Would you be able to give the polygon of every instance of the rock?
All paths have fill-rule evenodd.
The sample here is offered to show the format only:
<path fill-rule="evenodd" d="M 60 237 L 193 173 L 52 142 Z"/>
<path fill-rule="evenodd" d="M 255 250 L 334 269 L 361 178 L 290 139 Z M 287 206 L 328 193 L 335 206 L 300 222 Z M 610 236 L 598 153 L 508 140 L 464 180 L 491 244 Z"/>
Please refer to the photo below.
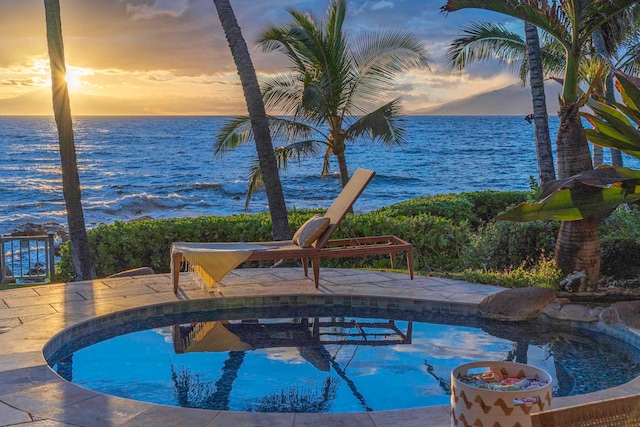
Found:
<path fill-rule="evenodd" d="M 140 268 L 133 269 L 129 270 L 126 270 L 107 277 L 109 278 L 130 277 L 134 276 L 147 275 L 155 274 L 155 273 L 152 268 L 148 267 L 142 267 Z"/>
<path fill-rule="evenodd" d="M 627 301 L 623 302 L 619 302 L 615 303 L 608 308 L 604 309 L 600 315 L 600 319 L 605 323 L 610 324 L 621 324 L 628 327 L 636 329 L 640 329 L 640 301 Z"/>
<path fill-rule="evenodd" d="M 482 316 L 489 319 L 504 321 L 517 321 L 532 320 L 538 318 L 545 307 L 555 299 L 555 292 L 549 289 L 538 287 L 521 288 L 509 289 L 487 297 L 480 302 L 478 309 Z"/>
<path fill-rule="evenodd" d="M 556 300 L 543 309 L 543 313 L 547 316 L 554 319 L 561 320 L 585 322 L 596 322 L 600 320 L 601 307 L 593 308 L 584 305 L 574 304 L 563 304 L 557 300 Z"/>
<path fill-rule="evenodd" d="M 68 241 L 69 236 L 65 226 L 55 222 L 46 222 L 41 224 L 29 223 L 29 222 L 19 226 L 7 235 L 12 236 L 36 236 L 54 234 L 57 238 L 63 242 Z"/>

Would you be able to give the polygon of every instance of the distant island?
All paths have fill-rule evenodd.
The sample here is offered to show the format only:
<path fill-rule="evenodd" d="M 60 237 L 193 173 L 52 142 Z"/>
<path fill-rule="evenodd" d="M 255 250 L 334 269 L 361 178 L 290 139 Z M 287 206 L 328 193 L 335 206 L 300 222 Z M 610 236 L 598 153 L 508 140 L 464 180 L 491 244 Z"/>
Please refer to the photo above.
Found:
<path fill-rule="evenodd" d="M 479 94 L 433 107 L 411 111 L 406 114 L 411 115 L 465 116 L 484 116 L 488 115 L 499 116 L 526 116 L 532 113 L 532 107 L 531 90 L 529 86 L 523 88 L 518 83 L 503 88 Z M 545 83 L 545 88 L 548 116 L 556 116 L 559 109 L 558 94 L 562 86 L 554 81 Z"/>

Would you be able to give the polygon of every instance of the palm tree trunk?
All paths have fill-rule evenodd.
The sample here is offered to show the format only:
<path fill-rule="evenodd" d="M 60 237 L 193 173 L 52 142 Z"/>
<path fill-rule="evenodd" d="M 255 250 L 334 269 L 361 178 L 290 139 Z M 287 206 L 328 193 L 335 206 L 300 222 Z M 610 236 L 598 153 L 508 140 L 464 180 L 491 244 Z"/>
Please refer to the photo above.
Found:
<path fill-rule="evenodd" d="M 274 240 L 286 240 L 291 238 L 291 233 L 288 222 L 286 205 L 272 143 L 266 113 L 255 70 L 251 60 L 249 52 L 229 0 L 213 0 L 233 56 L 241 82 L 254 134 L 260 167 L 262 174 L 267 196 L 272 223 L 272 234 Z"/>
<path fill-rule="evenodd" d="M 548 122 L 548 115 L 546 105 L 546 98 L 544 88 L 544 82 L 541 53 L 537 28 L 533 25 L 525 22 L 525 31 L 530 71 L 530 83 L 532 95 L 534 120 L 534 127 L 539 173 L 539 178 L 540 186 L 555 179 L 555 172 L 551 141 Z"/>
<path fill-rule="evenodd" d="M 91 256 L 86 230 L 81 200 L 81 189 L 78 171 L 70 106 L 67 84 L 65 80 L 66 72 L 60 14 L 59 0 L 44 0 L 46 19 L 46 30 L 52 80 L 52 97 L 55 120 L 57 125 L 59 140 L 64 199 L 66 205 L 68 226 L 74 266 L 77 280 L 87 280 L 94 279 L 96 275 Z"/>
<path fill-rule="evenodd" d="M 601 30 L 599 29 L 592 34 L 592 41 L 594 49 L 597 55 L 603 57 L 607 56 L 605 41 Z M 604 164 L 603 148 L 594 144 L 593 147 L 593 164 L 594 168 Z M 609 73 L 604 88 L 600 88 L 600 95 L 605 94 L 606 100 L 615 101 L 613 90 L 609 93 L 607 89 L 609 77 L 613 84 L 613 80 Z M 614 149 L 612 149 L 612 161 L 613 159 L 613 153 Z M 621 162 L 621 155 L 619 159 Z"/>
<path fill-rule="evenodd" d="M 605 98 L 610 101 L 615 102 L 615 95 L 613 75 L 612 73 L 608 73 L 605 82 Z M 611 157 L 611 164 L 616 167 L 623 167 L 622 153 L 620 150 L 613 148 L 610 149 Z"/>
<path fill-rule="evenodd" d="M 573 272 L 585 271 L 588 277 L 581 282 L 579 291 L 596 291 L 597 289 L 600 267 L 600 240 L 596 220 L 592 218 L 577 221 L 567 221 L 562 223 L 556 244 L 555 253 L 555 257 L 557 265 L 562 270 L 564 274 L 569 274 Z"/>
<path fill-rule="evenodd" d="M 581 290 L 596 291 L 599 277 L 600 265 L 600 243 L 596 220 L 592 218 L 578 221 L 570 221 L 562 222 L 555 249 L 555 259 L 558 266 L 565 275 L 578 271 L 583 271 L 587 272 L 587 278 L 581 286 Z M 560 111 L 560 123 L 558 132 L 557 145 L 558 172 L 560 179 L 567 178 L 592 168 L 592 163 L 586 136 L 581 122 L 577 103 L 567 103 L 561 102 Z"/>

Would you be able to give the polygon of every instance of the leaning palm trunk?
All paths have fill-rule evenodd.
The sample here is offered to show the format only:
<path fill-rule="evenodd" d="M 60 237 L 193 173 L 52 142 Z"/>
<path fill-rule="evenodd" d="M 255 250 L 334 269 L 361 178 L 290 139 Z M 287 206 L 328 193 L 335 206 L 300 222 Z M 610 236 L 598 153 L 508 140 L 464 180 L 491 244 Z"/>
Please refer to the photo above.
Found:
<path fill-rule="evenodd" d="M 344 137 L 340 135 L 340 130 L 336 136 L 334 132 L 331 132 L 330 139 L 329 137 L 332 152 L 336 157 L 341 177 L 342 187 L 344 188 L 347 184 L 349 180 L 349 174 L 345 154 L 346 146 L 344 142 Z"/>
<path fill-rule="evenodd" d="M 592 218 L 583 220 L 562 222 L 555 249 L 555 261 L 564 274 L 569 274 L 579 271 L 587 272 L 587 278 L 582 281 L 580 288 L 586 291 L 593 291 L 597 289 L 600 267 L 600 243 L 596 220 Z M 592 168 L 591 158 L 584 130 L 580 120 L 578 103 L 561 104 L 559 116 L 560 122 L 557 141 L 558 163 L 558 173 L 560 179 L 567 178 Z"/>
<path fill-rule="evenodd" d="M 605 80 L 605 96 L 607 100 L 611 101 L 615 101 L 615 96 L 613 74 L 609 72 Z M 623 163 L 622 152 L 617 149 L 614 148 L 610 149 L 611 157 L 611 164 L 616 167 L 623 167 Z"/>
<path fill-rule="evenodd" d="M 607 50 L 603 34 L 600 28 L 593 33 L 593 47 L 599 57 L 607 57 Z M 613 77 L 610 71 L 605 80 L 602 92 L 607 100 L 615 103 L 615 96 L 613 84 Z M 600 166 L 604 163 L 603 148 L 597 145 L 593 145 L 593 163 L 594 167 Z M 622 156 L 620 151 L 616 149 L 611 149 L 611 165 L 621 167 L 623 166 Z"/>
<path fill-rule="evenodd" d="M 292 237 L 288 222 L 286 206 L 271 138 L 266 113 L 255 70 L 250 57 L 249 52 L 229 0 L 213 0 L 233 56 L 240 78 L 247 106 L 254 135 L 260 168 L 266 191 L 272 223 L 272 233 L 274 240 L 286 240 Z"/>
<path fill-rule="evenodd" d="M 67 85 L 65 80 L 66 70 L 61 25 L 59 0 L 44 0 L 46 19 L 46 30 L 52 80 L 52 95 L 54 114 L 59 137 L 63 190 L 67 213 L 67 217 L 73 262 L 77 280 L 85 280 L 94 279 L 96 275 L 92 260 L 86 231 L 81 199 L 81 189 L 77 165 L 74 138 Z"/>
<path fill-rule="evenodd" d="M 541 186 L 555 179 L 555 174 L 546 103 L 546 98 L 545 93 L 542 60 L 537 27 L 525 21 L 525 31 L 530 72 L 530 83 L 532 95 L 534 122 L 534 127 L 539 174 L 539 179 Z"/>

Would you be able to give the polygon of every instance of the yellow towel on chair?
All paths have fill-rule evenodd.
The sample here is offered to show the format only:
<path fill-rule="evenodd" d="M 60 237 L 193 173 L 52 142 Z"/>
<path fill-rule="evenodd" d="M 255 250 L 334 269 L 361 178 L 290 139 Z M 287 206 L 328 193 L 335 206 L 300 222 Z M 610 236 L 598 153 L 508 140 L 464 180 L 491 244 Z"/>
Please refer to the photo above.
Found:
<path fill-rule="evenodd" d="M 208 287 L 212 287 L 224 277 L 229 272 L 249 258 L 253 251 L 259 249 L 265 249 L 265 246 L 254 245 L 243 243 L 173 243 L 171 249 L 171 253 L 179 252 L 188 265 L 189 271 L 195 271 L 201 277 Z M 172 266 L 171 267 L 172 272 L 181 266 Z"/>

